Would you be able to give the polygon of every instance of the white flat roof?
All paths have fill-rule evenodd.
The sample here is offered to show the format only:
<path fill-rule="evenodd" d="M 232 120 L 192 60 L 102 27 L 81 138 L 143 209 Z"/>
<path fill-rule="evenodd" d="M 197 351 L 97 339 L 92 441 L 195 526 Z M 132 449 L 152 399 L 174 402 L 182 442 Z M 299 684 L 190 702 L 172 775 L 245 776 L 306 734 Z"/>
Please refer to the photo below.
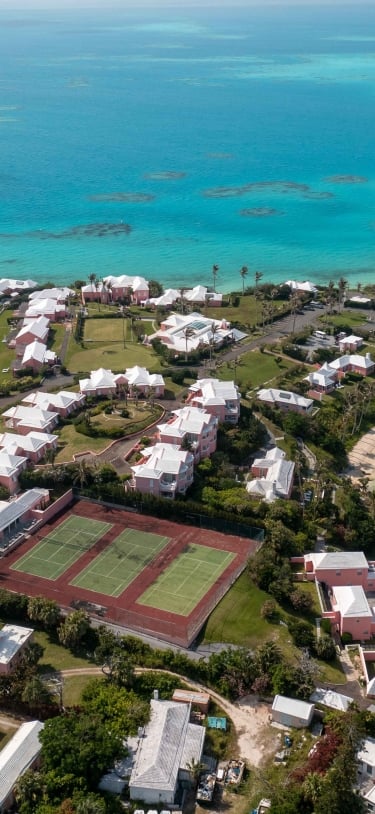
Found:
<path fill-rule="evenodd" d="M 330 570 L 359 569 L 357 570 L 368 569 L 368 562 L 363 552 L 359 551 L 349 552 L 351 551 L 336 551 L 338 552 L 316 553 L 311 553 L 304 556 L 305 561 L 312 561 L 315 569 Z"/>
<path fill-rule="evenodd" d="M 49 495 L 49 491 L 47 489 L 39 488 L 33 488 L 23 493 L 18 497 L 8 503 L 0 503 L 0 531 L 2 531 L 10 526 L 14 522 L 20 518 L 29 510 L 35 507 L 41 500 Z"/>
<path fill-rule="evenodd" d="M 275 695 L 271 710 L 297 717 L 301 719 L 309 720 L 312 712 L 314 708 L 313 704 L 296 699 L 294 699 L 280 695 Z"/>
<path fill-rule="evenodd" d="M 45 726 L 39 721 L 31 721 L 21 725 L 19 729 L 13 736 L 0 753 L 0 806 L 4 803 L 14 787 L 17 780 L 31 765 L 38 755 L 41 749 L 41 744 L 39 740 L 39 734 Z"/>
<path fill-rule="evenodd" d="M 23 645 L 33 634 L 33 629 L 10 624 L 6 624 L 0 631 L 0 664 L 8 664 Z"/>
<path fill-rule="evenodd" d="M 358 751 L 357 756 L 357 760 L 375 767 L 375 739 L 370 737 L 364 739 L 361 745 L 361 747 Z"/>
<path fill-rule="evenodd" d="M 332 586 L 332 591 L 336 602 L 336 606 L 340 612 L 342 617 L 348 618 L 365 617 L 372 617 L 372 612 L 370 607 L 364 590 L 361 585 L 354 585 L 350 586 Z"/>

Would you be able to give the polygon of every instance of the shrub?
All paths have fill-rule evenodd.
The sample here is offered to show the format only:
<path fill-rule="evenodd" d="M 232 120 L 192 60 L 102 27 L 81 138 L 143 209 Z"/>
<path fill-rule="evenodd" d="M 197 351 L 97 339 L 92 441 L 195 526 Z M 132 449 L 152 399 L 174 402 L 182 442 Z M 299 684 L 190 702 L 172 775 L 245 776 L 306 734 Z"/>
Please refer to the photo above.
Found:
<path fill-rule="evenodd" d="M 278 613 L 276 603 L 272 600 L 266 600 L 263 604 L 260 611 L 261 617 L 269 621 L 273 621 L 277 619 L 279 614 Z"/>
<path fill-rule="evenodd" d="M 341 638 L 343 645 L 347 645 L 352 643 L 353 639 L 353 638 L 352 634 L 348 632 L 344 632 L 341 637 Z"/>

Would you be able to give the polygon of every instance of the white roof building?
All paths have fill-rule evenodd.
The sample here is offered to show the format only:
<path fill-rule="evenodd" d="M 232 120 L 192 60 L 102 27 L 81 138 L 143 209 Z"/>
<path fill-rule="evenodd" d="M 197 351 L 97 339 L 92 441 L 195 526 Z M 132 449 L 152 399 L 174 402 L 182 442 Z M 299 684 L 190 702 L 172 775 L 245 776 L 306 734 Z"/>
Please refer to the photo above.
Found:
<path fill-rule="evenodd" d="M 57 393 L 49 393 L 41 391 L 37 391 L 24 397 L 22 400 L 25 403 L 36 406 L 43 410 L 48 410 L 50 409 L 63 412 L 78 408 L 80 406 L 85 402 L 85 396 L 84 394 L 71 391 L 61 391 Z"/>
<path fill-rule="evenodd" d="M 41 409 L 38 407 L 27 407 L 23 405 L 17 405 L 10 408 L 2 414 L 3 416 L 10 421 L 10 425 L 16 427 L 29 427 L 35 430 L 47 431 L 58 423 L 59 417 L 57 413 Z"/>
<path fill-rule="evenodd" d="M 10 526 L 19 520 L 29 511 L 49 499 L 49 490 L 41 488 L 33 488 L 23 493 L 9 502 L 4 501 L 0 501 L 0 532 L 2 532 Z"/>
<path fill-rule="evenodd" d="M 42 299 L 32 300 L 24 314 L 26 318 L 30 317 L 34 318 L 42 315 L 54 318 L 56 318 L 66 313 L 66 308 L 65 303 L 60 303 L 54 299 L 49 297 Z"/>
<path fill-rule="evenodd" d="M 0 434 L 0 448 L 4 449 L 10 454 L 18 454 L 19 450 L 23 451 L 27 457 L 44 449 L 46 445 L 55 445 L 58 439 L 57 435 L 36 431 L 32 431 L 25 435 L 21 435 L 14 433 L 9 433 L 5 432 Z"/>
<path fill-rule="evenodd" d="M 133 276 L 129 275 L 124 275 L 116 276 L 110 275 L 104 278 L 104 283 L 107 284 L 109 283 L 113 288 L 128 288 L 134 290 L 132 291 L 144 290 L 148 291 L 149 287 L 148 283 L 145 278 L 138 275 Z"/>
<path fill-rule="evenodd" d="M 340 350 L 344 349 L 347 345 L 359 347 L 363 344 L 363 337 L 361 337 L 357 336 L 354 334 L 342 337 L 339 341 L 339 346 Z"/>
<path fill-rule="evenodd" d="M 34 288 L 39 284 L 31 279 L 25 280 L 18 280 L 11 278 L 0 278 L 0 291 L 2 294 L 10 292 L 26 291 L 26 290 Z"/>
<path fill-rule="evenodd" d="M 39 734 L 45 726 L 39 721 L 30 721 L 22 724 L 18 730 L 11 739 L 0 752 L 0 810 L 7 804 L 12 802 L 12 793 L 18 779 L 25 771 L 33 766 L 41 750 L 41 744 L 39 738 Z"/>
<path fill-rule="evenodd" d="M 178 410 L 173 411 L 174 418 L 167 422 L 156 426 L 164 436 L 170 435 L 171 439 L 179 435 L 181 442 L 186 435 L 200 435 L 209 425 L 217 426 L 217 419 L 210 414 L 199 408 L 190 406 L 186 406 Z"/>
<path fill-rule="evenodd" d="M 164 386 L 164 380 L 161 374 L 150 374 L 146 368 L 137 365 L 126 369 L 125 374 L 120 374 L 115 376 L 115 380 L 124 376 L 130 387 L 138 386 L 141 387 L 149 387 Z"/>
<path fill-rule="evenodd" d="M 312 387 L 317 387 L 323 390 L 328 390 L 334 388 L 337 381 L 337 372 L 332 366 L 325 362 L 319 369 L 309 373 L 306 379 Z"/>
<path fill-rule="evenodd" d="M 95 394 L 97 391 L 102 389 L 116 391 L 116 384 L 115 377 L 111 370 L 100 368 L 98 370 L 92 371 L 89 378 L 80 380 L 79 385 L 81 393 L 90 394 Z"/>
<path fill-rule="evenodd" d="M 375 768 L 375 739 L 371 737 L 368 737 L 363 740 L 360 748 L 357 753 L 357 761 L 365 765 L 369 765 Z"/>
<path fill-rule="evenodd" d="M 74 292 L 75 291 L 68 287 L 56 287 L 52 288 L 48 288 L 34 292 L 29 295 L 29 300 L 31 304 L 39 300 L 44 300 L 46 299 L 55 300 L 58 302 L 64 302 L 69 296 L 73 296 Z"/>
<path fill-rule="evenodd" d="M 349 586 L 332 586 L 333 597 L 332 600 L 332 605 L 334 609 L 340 612 L 342 618 L 349 618 L 372 617 L 372 611 L 370 607 L 364 590 L 361 585 L 353 585 Z"/>
<path fill-rule="evenodd" d="M 205 734 L 205 727 L 189 723 L 190 711 L 190 705 L 171 701 L 151 700 L 151 717 L 145 731 L 145 735 L 141 738 L 129 784 L 130 798 L 134 800 L 142 800 L 146 803 L 160 803 L 173 804 L 177 788 L 179 772 L 185 769 L 193 760 L 199 762 L 202 754 Z"/>
<path fill-rule="evenodd" d="M 304 282 L 293 280 L 288 280 L 283 284 L 290 288 L 292 292 L 302 292 L 314 294 L 316 293 L 317 289 L 310 281 L 302 281 Z"/>
<path fill-rule="evenodd" d="M 179 314 L 173 313 L 163 321 L 160 329 L 155 333 L 147 338 L 150 343 L 154 339 L 158 339 L 164 344 L 177 353 L 188 353 L 197 349 L 202 346 L 208 346 L 211 344 L 221 346 L 225 340 L 232 341 L 233 337 L 232 331 L 229 323 L 224 320 L 216 320 L 206 317 L 199 313 L 184 314 Z M 212 329 L 214 325 L 214 332 Z"/>
<path fill-rule="evenodd" d="M 268 450 L 263 458 L 255 458 L 252 465 L 252 468 L 264 469 L 268 469 L 273 463 L 278 461 L 284 459 L 286 455 L 285 451 L 275 446 Z"/>
<path fill-rule="evenodd" d="M 160 306 L 165 307 L 170 307 L 180 298 L 181 294 L 180 290 L 170 288 L 166 289 L 164 293 L 158 297 L 151 297 L 145 301 L 145 305 L 153 305 L 156 307 Z"/>
<path fill-rule="evenodd" d="M 338 371 L 345 371 L 349 367 L 354 368 L 352 367 L 358 368 L 364 371 L 371 371 L 374 367 L 375 363 L 370 353 L 366 353 L 365 356 L 358 354 L 346 354 L 338 358 L 330 363 L 330 367 Z"/>
<path fill-rule="evenodd" d="M 30 334 L 40 341 L 44 343 L 48 335 L 50 320 L 43 316 L 41 316 L 35 319 L 29 319 L 25 320 L 23 326 L 18 333 L 15 339 L 16 343 L 21 343 L 24 336 Z"/>
<path fill-rule="evenodd" d="M 193 480 L 193 471 L 194 457 L 192 453 L 181 449 L 176 445 L 160 442 L 152 446 L 144 449 L 142 453 L 143 461 L 131 467 L 137 484 L 137 479 L 140 478 L 152 479 L 154 481 L 159 481 L 161 491 L 180 492 L 185 493 L 186 489 L 190 486 Z"/>
<path fill-rule="evenodd" d="M 310 702 L 319 703 L 330 708 L 335 709 L 339 711 L 346 712 L 353 701 L 351 697 L 342 694 L 331 689 L 319 688 L 317 687 L 310 697 Z"/>
<path fill-rule="evenodd" d="M 41 364 L 41 365 L 55 362 L 57 357 L 53 351 L 48 350 L 46 345 L 38 340 L 35 340 L 26 346 L 22 359 L 22 365 L 26 367 L 29 363 L 36 362 Z"/>
<path fill-rule="evenodd" d="M 229 412 L 234 420 L 238 419 L 240 412 L 240 406 L 241 394 L 237 385 L 232 381 L 221 381 L 215 378 L 199 379 L 189 387 L 189 392 L 190 400 L 193 400 L 195 405 L 212 412 L 211 408 L 223 408 L 225 416 Z"/>
<path fill-rule="evenodd" d="M 368 562 L 363 552 L 359 551 L 350 552 L 348 551 L 334 551 L 336 552 L 316 553 L 314 552 L 304 555 L 305 565 L 307 561 L 313 562 L 314 570 L 323 570 L 342 571 L 348 569 L 364 570 L 366 572 L 368 569 Z"/>
<path fill-rule="evenodd" d="M 6 623 L 0 631 L 0 664 L 5 666 L 9 664 L 21 649 L 31 640 L 34 630 L 29 628 Z"/>
<path fill-rule="evenodd" d="M 307 412 L 313 407 L 313 400 L 299 395 L 291 391 L 280 390 L 272 388 L 264 388 L 258 391 L 257 396 L 258 400 L 274 404 L 289 409 L 297 408 L 299 411 Z"/>
<path fill-rule="evenodd" d="M 312 720 L 314 712 L 314 705 L 310 703 L 276 694 L 272 706 L 272 716 L 273 720 L 285 726 L 300 728 L 309 726 Z"/>
<path fill-rule="evenodd" d="M 368 306 L 371 302 L 371 298 L 370 298 L 363 296 L 356 295 L 352 297 L 350 297 L 349 302 L 356 303 L 357 305 Z"/>
<path fill-rule="evenodd" d="M 278 459 L 271 463 L 265 476 L 256 478 L 246 483 L 246 490 L 250 495 L 259 497 L 263 499 L 267 502 L 272 502 L 278 498 L 289 498 L 293 485 L 295 463 L 279 457 Z"/>
<path fill-rule="evenodd" d="M 14 477 L 16 478 L 21 470 L 25 468 L 28 459 L 25 457 L 12 454 L 1 448 L 0 453 L 0 477 L 5 477 L 10 478 Z"/>

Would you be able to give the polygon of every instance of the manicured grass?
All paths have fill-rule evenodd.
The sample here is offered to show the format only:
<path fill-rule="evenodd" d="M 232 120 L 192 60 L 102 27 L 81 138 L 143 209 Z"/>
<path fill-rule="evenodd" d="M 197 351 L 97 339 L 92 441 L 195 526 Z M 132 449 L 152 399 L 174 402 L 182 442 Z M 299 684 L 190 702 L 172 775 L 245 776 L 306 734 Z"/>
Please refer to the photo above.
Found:
<path fill-rule="evenodd" d="M 110 596 L 118 597 L 128 586 L 167 544 L 169 542 L 169 538 L 128 528 L 114 540 L 114 541 L 71 581 L 71 585 Z"/>
<path fill-rule="evenodd" d="M 11 309 L 7 309 L 0 314 L 0 384 L 6 381 L 12 381 L 12 374 L 10 367 L 15 358 L 15 351 L 8 348 L 7 344 L 3 341 L 9 333 L 9 326 L 7 320 L 13 313 Z"/>
<path fill-rule="evenodd" d="M 216 549 L 201 545 L 192 544 L 188 546 L 159 576 L 138 600 L 139 604 L 186 616 L 190 613 L 232 561 L 235 555 L 231 552 Z"/>
<path fill-rule="evenodd" d="M 362 313 L 355 313 L 357 312 L 343 310 L 340 314 L 329 315 L 320 317 L 320 323 L 321 321 L 325 327 L 331 325 L 335 327 L 344 324 L 350 327 L 354 327 L 362 325 L 367 325 L 366 316 Z"/>
<path fill-rule="evenodd" d="M 288 371 L 296 366 L 294 362 L 281 358 L 278 363 L 275 356 L 255 350 L 247 352 L 240 357 L 235 367 L 233 362 L 219 366 L 217 373 L 219 378 L 226 381 L 235 379 L 236 383 L 242 388 L 251 389 L 264 385 L 276 387 L 277 379 L 282 376 Z"/>
<path fill-rule="evenodd" d="M 85 675 L 78 675 L 74 676 L 68 676 L 64 678 L 63 687 L 63 703 L 65 707 L 78 706 L 80 703 L 83 692 L 86 688 L 93 680 L 101 680 L 101 676 Z"/>
<path fill-rule="evenodd" d="M 160 361 L 156 355 L 152 348 L 147 347 L 139 343 L 132 343 L 127 341 L 124 349 L 122 342 L 112 342 L 108 348 L 105 343 L 90 342 L 87 348 L 83 348 L 79 345 L 71 338 L 66 359 L 66 364 L 71 373 L 75 373 L 81 371 L 89 371 L 97 369 L 101 367 L 115 371 L 122 371 L 135 365 L 145 367 L 151 372 L 160 369 Z"/>
<path fill-rule="evenodd" d="M 69 568 L 83 553 L 91 548 L 112 526 L 108 523 L 71 515 L 67 520 L 60 524 L 57 528 L 38 543 L 12 566 L 12 570 L 23 572 L 51 580 L 55 580 Z"/>
<path fill-rule="evenodd" d="M 59 450 L 56 457 L 56 463 L 66 462 L 72 460 L 74 455 L 90 451 L 96 453 L 103 451 L 112 441 L 107 438 L 93 438 L 77 433 L 74 425 L 67 425 L 58 430 L 59 440 Z"/>
<path fill-rule="evenodd" d="M 39 662 L 38 666 L 39 672 L 44 673 L 57 672 L 65 669 L 82 668 L 92 666 L 92 663 L 87 659 L 75 655 L 67 649 L 63 647 L 55 641 L 44 631 L 35 630 L 34 635 L 34 640 L 44 648 L 44 652 L 42 657 Z"/>
<path fill-rule="evenodd" d="M 125 335 L 125 341 L 129 338 L 130 340 L 130 325 L 128 320 L 116 317 L 106 319 L 89 319 L 85 320 L 84 339 L 85 343 L 89 341 L 102 342 L 111 342 L 113 341 L 122 342 Z"/>
<path fill-rule="evenodd" d="M 217 319 L 224 319 L 230 322 L 237 322 L 247 326 L 252 327 L 261 322 L 261 302 L 258 302 L 253 295 L 245 296 L 241 295 L 238 307 L 229 306 L 221 307 L 208 307 L 201 310 L 205 316 Z M 281 315 L 289 304 L 281 301 L 275 301 L 275 318 Z"/>
<path fill-rule="evenodd" d="M 295 659 L 300 651 L 294 646 L 288 629 L 283 625 L 269 623 L 261 617 L 260 613 L 263 603 L 271 597 L 251 583 L 246 573 L 243 573 L 218 605 L 210 616 L 202 633 L 202 643 L 225 642 L 231 644 L 255 648 L 267 640 L 275 640 L 286 657 Z M 318 660 L 318 664 L 321 670 L 320 680 L 338 684 L 345 683 L 346 679 L 338 659 L 331 663 Z M 305 620 L 315 627 L 315 617 L 320 617 L 320 609 L 313 584 L 295 584 L 299 589 L 308 593 L 313 597 L 314 603 L 311 614 Z M 302 618 L 299 613 L 285 613 L 284 609 L 278 608 L 285 622 L 292 618 Z"/>
<path fill-rule="evenodd" d="M 60 356 L 62 344 L 66 333 L 66 329 L 64 325 L 56 323 L 51 326 L 51 342 L 48 343 L 48 347 L 52 350 L 59 356 Z"/>

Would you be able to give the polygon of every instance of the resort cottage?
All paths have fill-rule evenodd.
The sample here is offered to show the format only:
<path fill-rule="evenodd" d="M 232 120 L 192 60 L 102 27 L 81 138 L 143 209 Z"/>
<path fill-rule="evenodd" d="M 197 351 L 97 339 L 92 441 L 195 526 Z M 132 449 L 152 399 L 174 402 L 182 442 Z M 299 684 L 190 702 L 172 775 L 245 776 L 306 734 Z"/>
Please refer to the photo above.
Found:
<path fill-rule="evenodd" d="M 19 777 L 28 770 L 37 768 L 41 749 L 41 744 L 39 739 L 39 735 L 45 725 L 39 721 L 31 721 L 22 724 L 18 730 L 11 739 L 0 752 L 0 814 L 4 814 L 12 809 L 15 803 L 14 790 Z"/>
<path fill-rule="evenodd" d="M 180 449 L 177 445 L 158 443 L 143 450 L 141 459 L 137 464 L 132 466 L 133 477 L 132 481 L 128 482 L 128 486 L 138 491 L 160 497 L 174 498 L 177 493 L 184 494 L 193 481 L 194 473 L 194 456 L 191 452 Z"/>
<path fill-rule="evenodd" d="M 0 631 L 0 675 L 10 674 L 16 667 L 19 662 L 22 655 L 29 646 L 33 640 L 33 636 L 34 630 L 32 629 L 12 624 L 6 624 Z"/>
<path fill-rule="evenodd" d="M 204 410 L 195 407 L 185 406 L 184 408 L 174 411 L 171 417 L 168 421 L 157 426 L 157 439 L 162 442 L 179 446 L 186 444 L 187 448 L 193 453 L 195 462 L 199 462 L 203 458 L 209 457 L 216 450 L 218 421 L 216 417 L 211 415 Z"/>
<path fill-rule="evenodd" d="M 240 408 L 241 394 L 238 387 L 233 381 L 227 382 L 212 378 L 198 379 L 194 384 L 189 387 L 187 399 L 187 403 L 193 406 L 201 408 L 212 415 L 216 416 L 220 423 L 224 423 L 237 424 L 240 416 Z"/>
<path fill-rule="evenodd" d="M 278 408 L 288 412 L 294 412 L 302 414 L 311 414 L 313 407 L 313 400 L 308 398 L 303 397 L 293 392 L 269 388 L 270 389 L 265 388 L 258 390 L 257 399 L 273 407 L 278 407 Z"/>

